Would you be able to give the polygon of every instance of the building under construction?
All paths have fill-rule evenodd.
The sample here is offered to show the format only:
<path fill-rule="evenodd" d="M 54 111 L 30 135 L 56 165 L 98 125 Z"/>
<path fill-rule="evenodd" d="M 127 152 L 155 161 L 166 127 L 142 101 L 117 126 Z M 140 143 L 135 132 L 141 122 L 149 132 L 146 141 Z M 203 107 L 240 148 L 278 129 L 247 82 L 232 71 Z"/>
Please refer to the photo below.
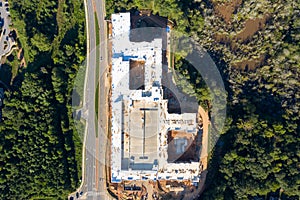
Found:
<path fill-rule="evenodd" d="M 195 141 L 197 134 L 197 113 L 168 113 L 168 99 L 164 98 L 162 82 L 163 76 L 162 63 L 166 60 L 164 51 L 167 44 L 165 40 L 168 30 L 167 25 L 164 29 L 154 30 L 153 28 L 139 29 L 138 32 L 132 30 L 131 18 L 130 13 L 119 13 L 112 15 L 111 21 L 112 25 L 112 69 L 111 74 L 112 82 L 112 86 L 111 106 L 112 110 L 111 163 L 111 178 L 112 182 L 120 182 L 124 180 L 189 180 L 196 183 L 199 182 L 199 176 L 200 172 L 199 159 L 195 153 Z M 134 41 L 133 35 L 139 35 L 138 39 Z M 154 22 L 147 18 L 147 22 L 156 23 Z M 135 17 L 135 21 L 142 23 L 138 21 Z"/>

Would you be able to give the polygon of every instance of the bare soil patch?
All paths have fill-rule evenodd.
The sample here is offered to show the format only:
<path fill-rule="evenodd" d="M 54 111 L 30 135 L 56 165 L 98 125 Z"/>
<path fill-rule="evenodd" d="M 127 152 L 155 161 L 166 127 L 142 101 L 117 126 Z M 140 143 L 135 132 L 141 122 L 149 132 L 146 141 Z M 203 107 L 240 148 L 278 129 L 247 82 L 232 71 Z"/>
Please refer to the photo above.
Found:
<path fill-rule="evenodd" d="M 258 31 L 264 28 L 265 26 L 266 21 L 268 17 L 268 15 L 266 15 L 262 18 L 248 19 L 249 20 L 245 21 L 244 29 L 239 33 L 236 35 L 236 39 L 241 41 L 244 42 L 249 39 Z"/>
<path fill-rule="evenodd" d="M 243 0 L 233 0 L 233 1 L 222 4 L 220 4 L 214 3 L 215 11 L 218 15 L 219 15 L 224 19 L 226 23 L 230 24 L 231 22 L 231 17 L 235 10 L 241 5 L 242 1 Z"/>
<path fill-rule="evenodd" d="M 229 36 L 229 34 L 217 33 L 214 34 L 214 38 L 217 42 L 226 44 L 230 44 L 232 48 L 233 46 L 233 41 L 239 41 L 242 43 L 248 41 L 246 40 L 250 40 L 253 35 L 258 31 L 264 28 L 265 26 L 266 20 L 267 20 L 269 16 L 267 13 L 263 18 L 259 18 L 251 19 L 246 20 L 244 24 L 244 28 L 231 39 Z"/>
<path fill-rule="evenodd" d="M 259 30 L 262 30 L 265 26 L 267 19 L 270 17 L 269 14 L 265 14 L 262 18 L 247 19 L 244 23 L 244 28 L 240 32 L 236 33 L 234 37 L 230 37 L 228 33 L 215 33 L 213 36 L 216 42 L 226 45 L 228 45 L 231 51 L 235 51 L 238 50 L 240 44 L 249 42 L 255 33 L 256 34 Z M 227 24 L 231 24 L 232 21 L 231 18 L 236 9 L 242 4 L 242 0 L 232 0 L 232 1 L 220 4 L 215 1 L 213 4 L 216 15 L 224 19 Z M 265 55 L 261 55 L 259 58 L 251 59 L 244 59 L 246 60 L 234 63 L 233 66 L 242 70 L 253 70 L 257 67 L 261 65 L 265 59 Z"/>
<path fill-rule="evenodd" d="M 180 131 L 179 131 L 172 130 L 168 132 L 168 162 L 188 162 L 192 160 L 197 162 L 198 160 L 194 158 L 197 158 L 196 149 L 196 141 L 193 135 L 192 134 Z M 187 143 L 183 153 L 177 153 L 176 151 L 178 147 L 177 147 L 176 143 L 176 139 L 185 139 Z"/>

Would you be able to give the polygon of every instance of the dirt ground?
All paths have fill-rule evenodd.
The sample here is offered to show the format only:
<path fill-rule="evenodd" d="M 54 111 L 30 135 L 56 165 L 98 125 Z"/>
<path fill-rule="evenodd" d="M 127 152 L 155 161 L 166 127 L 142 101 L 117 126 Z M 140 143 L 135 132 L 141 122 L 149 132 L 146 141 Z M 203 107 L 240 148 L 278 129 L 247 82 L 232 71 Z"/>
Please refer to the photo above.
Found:
<path fill-rule="evenodd" d="M 231 22 L 231 17 L 234 12 L 242 2 L 242 0 L 231 0 L 233 1 L 222 4 L 214 3 L 215 10 L 217 14 L 221 16 L 225 21 L 226 23 L 230 24 Z"/>
<path fill-rule="evenodd" d="M 264 28 L 266 22 L 270 15 L 265 14 L 263 18 L 247 19 L 244 23 L 244 28 L 233 37 L 230 37 L 229 34 L 217 33 L 214 36 L 214 38 L 217 42 L 229 45 L 231 50 L 233 51 L 237 50 L 238 46 L 242 43 L 248 42 L 256 32 Z M 214 8 L 216 15 L 224 19 L 227 24 L 231 24 L 232 20 L 231 18 L 236 10 L 241 4 L 243 0 L 233 0 L 223 4 L 214 3 Z M 250 60 L 244 60 L 240 62 L 233 64 L 233 66 L 242 70 L 253 70 L 262 64 L 265 58 L 265 55 L 261 55 L 257 58 L 253 58 Z"/>
<path fill-rule="evenodd" d="M 195 136 L 189 133 L 184 132 L 180 131 L 175 131 L 173 130 L 168 132 L 168 162 L 174 162 L 176 161 L 187 162 L 191 160 L 195 160 L 196 152 L 196 145 Z M 178 154 L 176 152 L 176 147 L 174 138 L 185 138 L 187 141 L 187 145 L 185 149 L 185 152 Z"/>
<path fill-rule="evenodd" d="M 239 40 L 243 41 L 243 42 L 250 38 L 259 30 L 263 29 L 265 26 L 266 21 L 268 17 L 268 15 L 265 15 L 263 18 L 249 19 L 245 21 L 244 28 L 241 32 L 236 35 L 236 39 Z"/>

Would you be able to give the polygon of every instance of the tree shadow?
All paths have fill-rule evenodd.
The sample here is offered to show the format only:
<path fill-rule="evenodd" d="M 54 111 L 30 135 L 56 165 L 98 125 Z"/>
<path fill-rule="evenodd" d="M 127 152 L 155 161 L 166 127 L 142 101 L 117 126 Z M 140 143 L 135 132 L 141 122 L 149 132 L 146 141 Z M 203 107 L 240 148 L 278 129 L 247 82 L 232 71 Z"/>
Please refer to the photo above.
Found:
<path fill-rule="evenodd" d="M 2 81 L 6 86 L 10 86 L 11 81 L 12 77 L 12 70 L 11 72 L 12 68 L 8 65 L 6 64 L 2 64 L 0 68 L 0 81 Z"/>

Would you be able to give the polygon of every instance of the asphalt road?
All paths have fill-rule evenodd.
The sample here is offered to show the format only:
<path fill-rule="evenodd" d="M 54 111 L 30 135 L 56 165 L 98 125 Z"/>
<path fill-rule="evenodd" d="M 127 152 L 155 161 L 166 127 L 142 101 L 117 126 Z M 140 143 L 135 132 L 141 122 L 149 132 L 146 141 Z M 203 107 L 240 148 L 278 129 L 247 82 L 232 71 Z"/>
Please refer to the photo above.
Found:
<path fill-rule="evenodd" d="M 105 0 L 95 0 L 95 6 L 98 20 L 99 24 L 100 34 L 100 43 L 99 47 L 100 53 L 100 58 L 99 81 L 100 85 L 99 90 L 99 106 L 98 124 L 99 136 L 97 141 L 99 150 L 97 155 L 98 157 L 98 163 L 97 170 L 99 170 L 98 179 L 98 184 L 97 184 L 99 191 L 106 191 L 105 168 L 106 162 L 105 157 L 107 141 L 107 128 L 108 104 L 107 100 L 108 94 L 107 73 L 108 69 L 107 54 L 108 50 L 107 49 L 107 28 L 105 20 L 104 21 L 105 15 Z"/>
<path fill-rule="evenodd" d="M 87 125 L 87 132 L 85 145 L 86 149 L 85 156 L 85 176 L 82 191 L 84 192 L 87 199 L 93 199 L 102 200 L 111 199 L 106 189 L 105 172 L 105 156 L 106 142 L 105 138 L 107 127 L 106 110 L 107 112 L 107 90 L 105 85 L 106 77 L 107 60 L 106 35 L 106 25 L 104 20 L 105 12 L 105 2 L 101 0 L 87 0 L 87 8 L 89 43 L 89 47 L 87 78 L 85 88 L 86 90 L 84 100 Z M 99 108 L 101 108 L 99 112 L 99 120 L 96 115 L 95 108 L 95 103 L 96 85 L 100 76 L 99 99 Z M 99 24 L 101 45 L 97 47 L 96 46 L 95 11 L 96 11 Z M 96 73 L 96 59 L 100 59 L 100 67 L 98 76 Z M 100 58 L 96 58 L 96 48 L 100 48 Z M 96 137 L 96 126 L 98 126 L 98 137 Z"/>
<path fill-rule="evenodd" d="M 95 140 L 96 136 L 95 117 L 95 105 L 94 100 L 95 102 L 96 80 L 96 50 L 95 52 L 96 45 L 96 41 L 95 20 L 94 15 L 93 0 L 87 0 L 87 7 L 88 23 L 88 27 L 89 41 L 89 52 L 87 66 L 87 78 L 85 88 L 86 91 L 84 96 L 85 100 L 85 107 L 87 115 L 87 126 L 85 150 L 85 175 L 83 189 L 84 192 L 87 192 L 89 198 L 93 192 L 96 192 L 95 183 L 95 175 L 96 171 L 95 170 L 96 162 L 95 158 L 96 146 Z"/>
<path fill-rule="evenodd" d="M 9 25 L 10 23 L 9 12 L 6 11 L 6 8 L 8 7 L 5 6 L 6 2 L 2 0 L 0 2 L 2 2 L 2 6 L 0 6 L 1 18 L 2 19 L 3 19 L 4 24 L 3 22 L 2 32 L 0 38 L 0 58 L 10 52 L 12 45 L 13 42 L 12 41 L 10 37 L 8 37 L 8 36 L 10 32 Z M 5 44 L 6 42 L 6 46 Z"/>

